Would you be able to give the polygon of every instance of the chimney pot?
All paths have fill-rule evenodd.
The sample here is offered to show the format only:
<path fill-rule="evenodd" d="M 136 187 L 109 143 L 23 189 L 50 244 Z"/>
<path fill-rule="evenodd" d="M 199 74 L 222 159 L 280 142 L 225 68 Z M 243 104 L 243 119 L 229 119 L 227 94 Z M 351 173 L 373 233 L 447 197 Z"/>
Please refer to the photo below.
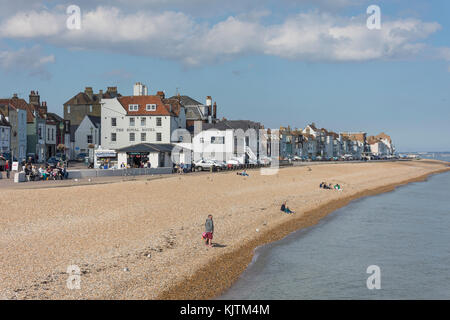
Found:
<path fill-rule="evenodd" d="M 165 93 L 163 91 L 159 91 L 158 90 L 157 95 L 161 97 L 161 99 L 164 99 L 165 97 Z"/>

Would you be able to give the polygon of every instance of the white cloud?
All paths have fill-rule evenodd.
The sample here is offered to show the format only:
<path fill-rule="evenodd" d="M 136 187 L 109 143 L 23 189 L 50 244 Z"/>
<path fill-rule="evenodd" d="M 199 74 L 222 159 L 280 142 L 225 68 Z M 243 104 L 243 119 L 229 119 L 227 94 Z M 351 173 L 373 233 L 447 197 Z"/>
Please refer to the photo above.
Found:
<path fill-rule="evenodd" d="M 365 16 L 355 17 L 342 17 L 315 11 L 288 17 L 280 23 L 261 22 L 259 17 L 267 16 L 267 11 L 261 14 L 232 16 L 214 24 L 202 23 L 183 13 L 171 11 L 157 12 L 140 11 L 133 13 L 127 13 L 116 7 L 98 7 L 90 11 L 82 11 L 81 30 L 69 30 L 65 28 L 65 11 L 32 11 L 28 13 L 19 13 L 0 23 L 0 37 L 12 38 L 42 39 L 56 45 L 80 49 L 99 50 L 172 59 L 192 66 L 224 60 L 243 55 L 254 54 L 262 54 L 303 61 L 364 61 L 376 59 L 388 59 L 409 58 L 421 52 L 426 46 L 421 41 L 440 29 L 440 25 L 433 22 L 429 23 L 416 19 L 383 20 L 381 30 L 367 30 Z"/>
<path fill-rule="evenodd" d="M 0 51 L 0 68 L 7 72 L 14 72 L 18 70 L 22 72 L 26 72 L 30 75 L 35 75 L 40 77 L 46 79 L 50 78 L 50 74 L 46 68 L 48 64 L 55 62 L 55 57 L 52 55 L 43 55 L 39 46 L 35 46 L 31 48 L 22 48 L 16 51 L 8 50 Z"/>

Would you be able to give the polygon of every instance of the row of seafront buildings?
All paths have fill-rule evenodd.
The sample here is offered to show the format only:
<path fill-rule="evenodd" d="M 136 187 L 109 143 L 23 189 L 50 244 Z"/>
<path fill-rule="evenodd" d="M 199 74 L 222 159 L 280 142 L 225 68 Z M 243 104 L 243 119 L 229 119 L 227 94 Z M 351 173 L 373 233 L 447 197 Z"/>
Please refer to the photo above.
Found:
<path fill-rule="evenodd" d="M 351 157 L 357 160 L 370 157 L 378 157 L 383 158 L 391 156 L 396 152 L 391 137 L 383 132 L 375 136 L 368 136 L 366 132 L 342 132 L 338 133 L 322 128 L 318 128 L 315 123 L 307 125 L 304 129 L 297 129 L 291 130 L 290 127 L 280 127 L 280 157 L 287 158 L 294 156 L 312 159 L 318 159 L 319 157 L 326 160 L 338 159 L 345 156 Z"/>
<path fill-rule="evenodd" d="M 323 128 L 319 129 L 314 123 L 308 125 L 303 129 L 292 129 L 288 127 L 282 127 L 278 130 L 265 130 L 263 125 L 258 122 L 246 120 L 230 120 L 217 118 L 217 105 L 209 95 L 203 103 L 184 95 L 166 97 L 164 91 L 158 91 L 154 94 L 149 94 L 147 86 L 141 83 L 135 83 L 132 96 L 122 96 L 115 87 L 110 87 L 95 94 L 90 86 L 70 98 L 63 106 L 63 117 L 48 112 L 46 101 L 41 102 L 38 91 L 31 91 L 28 102 L 14 94 L 12 98 L 0 99 L 0 153 L 10 153 L 20 161 L 33 155 L 37 162 L 42 162 L 52 156 L 63 154 L 69 159 L 74 159 L 81 155 L 89 155 L 95 166 L 119 167 L 123 163 L 134 167 L 150 161 L 152 167 L 170 167 L 173 161 L 187 163 L 203 159 L 210 159 L 228 161 L 232 159 L 241 163 L 257 161 L 263 157 L 276 157 L 281 159 L 299 157 L 314 159 L 318 157 L 329 159 L 349 155 L 356 159 L 360 159 L 367 154 L 385 156 L 394 154 L 394 148 L 390 137 L 383 133 L 376 136 L 368 136 L 363 132 L 352 133 L 346 132 L 336 133 Z M 177 157 L 173 157 L 174 146 L 177 148 Z"/>
<path fill-rule="evenodd" d="M 10 159 L 24 160 L 30 156 L 38 161 L 45 161 L 47 158 L 56 154 L 58 145 L 63 145 L 63 132 L 65 131 L 63 118 L 54 113 L 48 112 L 46 101 L 40 101 L 39 91 L 30 91 L 28 102 L 24 99 L 15 94 L 10 98 L 4 98 L 0 99 L 0 154 Z"/>

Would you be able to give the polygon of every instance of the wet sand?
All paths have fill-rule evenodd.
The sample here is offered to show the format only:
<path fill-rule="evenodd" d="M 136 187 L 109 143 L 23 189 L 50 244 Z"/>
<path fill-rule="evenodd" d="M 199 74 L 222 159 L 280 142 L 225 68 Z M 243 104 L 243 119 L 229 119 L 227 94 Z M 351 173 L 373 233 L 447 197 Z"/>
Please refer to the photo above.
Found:
<path fill-rule="evenodd" d="M 174 176 L 166 179 L 50 189 L 16 190 L 2 190 L 0 200 L 0 298 L 7 299 L 202 299 L 215 297 L 232 284 L 251 261 L 255 247 L 281 238 L 293 231 L 316 224 L 323 217 L 354 199 L 391 190 L 399 185 L 424 179 L 429 175 L 450 169 L 446 163 L 422 160 L 409 162 L 342 164 L 326 164 L 318 166 L 283 168 L 277 175 L 261 176 L 258 170 L 249 170 L 250 177 L 237 176 L 235 172 L 215 174 Z M 206 215 L 214 214 L 215 227 L 214 248 L 206 248 L 201 239 Z M 66 283 L 68 278 L 67 267 L 76 264 L 80 269 L 81 289 L 68 290 Z M 323 190 L 318 187 L 321 181 L 342 184 L 343 191 Z M 284 199 L 296 213 L 291 215 L 282 214 L 278 208 Z"/>

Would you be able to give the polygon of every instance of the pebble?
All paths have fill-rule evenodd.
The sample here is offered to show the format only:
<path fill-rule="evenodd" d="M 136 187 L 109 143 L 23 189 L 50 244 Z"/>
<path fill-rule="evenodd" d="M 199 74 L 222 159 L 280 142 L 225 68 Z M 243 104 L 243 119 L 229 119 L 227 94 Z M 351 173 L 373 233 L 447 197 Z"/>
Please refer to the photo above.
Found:
<path fill-rule="evenodd" d="M 124 272 L 128 272 L 130 270 L 128 268 L 124 268 L 123 270 Z"/>

